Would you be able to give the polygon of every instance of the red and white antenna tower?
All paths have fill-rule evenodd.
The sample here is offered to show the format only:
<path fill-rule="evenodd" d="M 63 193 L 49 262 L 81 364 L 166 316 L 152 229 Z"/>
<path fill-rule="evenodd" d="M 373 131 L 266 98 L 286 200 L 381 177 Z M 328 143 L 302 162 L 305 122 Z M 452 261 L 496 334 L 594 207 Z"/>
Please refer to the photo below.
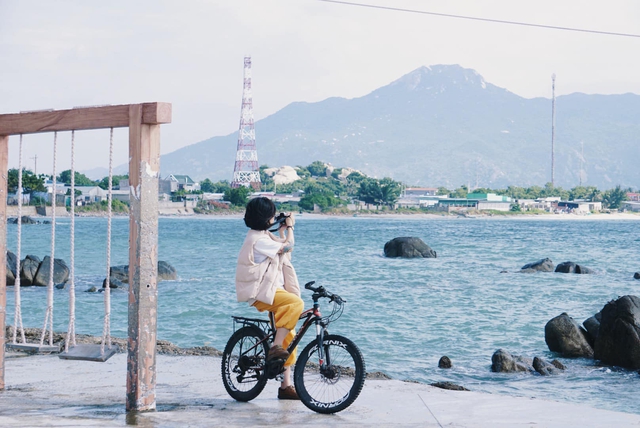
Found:
<path fill-rule="evenodd" d="M 241 186 L 251 187 L 256 190 L 260 189 L 261 184 L 255 138 L 255 132 L 252 101 L 251 80 L 251 57 L 244 57 L 244 77 L 242 105 L 237 148 L 233 177 L 231 184 L 231 188 L 237 188 Z"/>

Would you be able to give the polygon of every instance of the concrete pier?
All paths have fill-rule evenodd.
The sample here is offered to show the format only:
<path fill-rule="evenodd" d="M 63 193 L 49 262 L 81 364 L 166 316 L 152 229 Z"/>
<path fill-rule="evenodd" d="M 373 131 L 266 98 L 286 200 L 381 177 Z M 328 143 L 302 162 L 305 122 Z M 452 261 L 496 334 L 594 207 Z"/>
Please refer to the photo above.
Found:
<path fill-rule="evenodd" d="M 640 426 L 640 415 L 596 409 L 581 405 L 518 397 L 473 392 L 444 390 L 421 384 L 390 380 L 367 380 L 362 393 L 353 405 L 344 411 L 333 415 L 321 415 L 308 410 L 301 402 L 277 400 L 277 382 L 271 380 L 261 395 L 249 403 L 237 402 L 229 397 L 222 384 L 220 374 L 220 357 L 157 355 L 156 411 L 127 414 L 125 410 L 127 365 L 126 354 L 118 354 L 104 363 L 63 360 L 54 355 L 21 356 L 9 353 L 6 359 L 6 390 L 0 393 L 0 426 L 23 427 L 61 426 L 68 427 L 100 427 L 137 425 L 143 427 L 208 427 L 215 426 L 236 427 L 271 426 L 404 426 L 437 427 L 566 427 Z"/>

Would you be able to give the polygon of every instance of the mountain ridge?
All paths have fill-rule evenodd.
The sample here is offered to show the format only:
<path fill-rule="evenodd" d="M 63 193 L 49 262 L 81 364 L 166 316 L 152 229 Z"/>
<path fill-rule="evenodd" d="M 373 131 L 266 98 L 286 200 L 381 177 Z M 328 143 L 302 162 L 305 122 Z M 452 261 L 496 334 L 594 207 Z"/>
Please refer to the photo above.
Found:
<path fill-rule="evenodd" d="M 350 99 L 335 97 L 312 103 L 294 102 L 255 123 L 259 163 L 271 166 L 307 165 L 316 160 L 328 162 L 338 167 L 352 167 L 378 178 L 388 176 L 411 185 L 457 187 L 463 184 L 473 187 L 494 187 L 541 185 L 551 180 L 551 100 L 541 97 L 527 99 L 490 83 L 474 70 L 455 65 L 434 65 L 420 67 L 361 97 Z M 640 96 L 631 93 L 611 95 L 573 93 L 556 97 L 555 184 L 567 188 L 583 183 L 605 189 L 618 185 L 637 187 L 640 182 L 640 170 L 634 163 L 640 153 Z M 189 173 L 194 179 L 231 180 L 238 133 L 206 139 L 161 156 L 162 177 L 172 173 Z"/>

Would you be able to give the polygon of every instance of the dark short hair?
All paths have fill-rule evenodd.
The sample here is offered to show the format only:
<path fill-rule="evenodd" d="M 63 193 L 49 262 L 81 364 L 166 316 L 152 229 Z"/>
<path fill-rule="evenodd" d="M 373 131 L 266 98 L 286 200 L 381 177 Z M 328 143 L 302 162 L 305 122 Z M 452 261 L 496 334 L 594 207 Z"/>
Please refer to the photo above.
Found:
<path fill-rule="evenodd" d="M 276 214 L 276 208 L 274 203 L 269 199 L 265 197 L 257 197 L 252 199 L 247 203 L 244 220 L 246 226 L 254 230 L 266 230 L 271 226 L 270 221 Z"/>

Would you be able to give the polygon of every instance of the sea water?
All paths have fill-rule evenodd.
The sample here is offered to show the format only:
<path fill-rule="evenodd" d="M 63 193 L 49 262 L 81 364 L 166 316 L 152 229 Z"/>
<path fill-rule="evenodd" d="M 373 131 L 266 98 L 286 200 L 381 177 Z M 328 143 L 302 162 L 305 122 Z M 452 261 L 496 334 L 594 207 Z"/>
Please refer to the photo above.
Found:
<path fill-rule="evenodd" d="M 640 267 L 640 222 L 619 220 L 506 219 L 490 218 L 430 218 L 411 216 L 400 218 L 325 217 L 300 215 L 295 228 L 296 242 L 293 260 L 301 283 L 313 280 L 347 300 L 343 316 L 329 327 L 331 332 L 349 337 L 361 348 L 369 371 L 382 371 L 396 379 L 424 382 L 450 381 L 476 391 L 576 402 L 607 409 L 638 413 L 637 394 L 640 380 L 637 372 L 597 366 L 592 359 L 559 359 L 568 367 L 564 373 L 545 377 L 530 373 L 498 374 L 490 372 L 492 354 L 499 348 L 528 357 L 556 358 L 544 341 L 544 325 L 552 318 L 565 311 L 579 323 L 619 296 L 639 293 L 640 282 L 631 278 Z M 231 315 L 257 316 L 256 310 L 236 301 L 234 283 L 236 258 L 247 230 L 239 217 L 159 218 L 159 258 L 176 267 L 179 279 L 158 283 L 158 337 L 184 347 L 209 345 L 222 350 L 232 331 Z M 84 292 L 92 286 L 100 288 L 107 271 L 106 218 L 76 218 L 75 231 L 76 333 L 102 335 L 104 311 L 103 294 Z M 435 259 L 384 259 L 383 245 L 393 237 L 418 236 L 438 253 Z M 46 305 L 45 287 L 23 287 L 22 292 L 22 314 L 25 327 L 42 327 Z M 21 259 L 30 253 L 42 258 L 51 251 L 50 225 L 23 225 Z M 557 264 L 569 260 L 596 270 L 594 275 L 550 273 L 520 274 L 521 265 L 547 257 Z M 111 266 L 128 264 L 128 218 L 114 218 L 112 235 Z M 114 337 L 127 337 L 127 291 L 114 290 L 111 299 L 111 330 Z M 70 218 L 56 219 L 55 257 L 70 263 Z M 66 331 L 68 323 L 68 290 L 55 290 L 54 330 Z M 14 288 L 8 287 L 7 324 L 14 324 Z M 17 226 L 7 225 L 8 249 L 16 253 Z M 452 359 L 453 369 L 438 369 L 438 359 L 445 354 Z M 304 303 L 311 305 L 311 292 L 303 290 Z M 206 374 L 216 381 L 218 372 Z"/>

